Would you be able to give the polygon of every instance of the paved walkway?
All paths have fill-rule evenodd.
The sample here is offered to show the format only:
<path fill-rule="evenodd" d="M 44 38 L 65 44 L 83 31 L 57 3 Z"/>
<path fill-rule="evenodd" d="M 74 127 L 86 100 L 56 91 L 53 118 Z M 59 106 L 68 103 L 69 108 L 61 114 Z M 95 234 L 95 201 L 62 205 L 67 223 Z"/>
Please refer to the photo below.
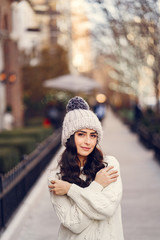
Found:
<path fill-rule="evenodd" d="M 131 133 L 125 125 L 109 111 L 106 118 L 103 123 L 104 133 L 104 138 L 102 148 L 108 155 L 113 155 L 120 161 L 122 179 L 123 181 L 124 191 L 122 203 L 122 211 L 125 239 L 126 240 L 160 240 L 160 166 L 155 159 L 153 152 L 145 149 L 138 139 L 136 135 Z M 21 240 L 56 240 L 56 237 L 59 223 L 51 204 L 47 184 L 47 171 L 45 171 L 17 212 L 7 228 L 1 237 L 2 240 L 14 240 L 12 239 Z M 54 158 L 49 167 L 50 169 L 56 163 Z"/>

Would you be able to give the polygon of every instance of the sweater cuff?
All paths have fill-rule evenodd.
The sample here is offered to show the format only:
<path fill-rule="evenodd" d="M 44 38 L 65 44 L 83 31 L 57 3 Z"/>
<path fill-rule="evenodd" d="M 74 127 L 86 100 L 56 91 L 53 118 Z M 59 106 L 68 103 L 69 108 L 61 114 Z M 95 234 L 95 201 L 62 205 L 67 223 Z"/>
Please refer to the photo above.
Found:
<path fill-rule="evenodd" d="M 72 184 L 67 194 L 68 196 L 72 198 L 72 194 L 74 196 L 75 193 L 79 192 L 79 188 L 80 188 L 78 185 L 74 184 Z"/>
<path fill-rule="evenodd" d="M 103 190 L 103 186 L 98 183 L 95 181 L 93 181 L 89 186 L 89 188 L 96 192 L 99 192 Z"/>

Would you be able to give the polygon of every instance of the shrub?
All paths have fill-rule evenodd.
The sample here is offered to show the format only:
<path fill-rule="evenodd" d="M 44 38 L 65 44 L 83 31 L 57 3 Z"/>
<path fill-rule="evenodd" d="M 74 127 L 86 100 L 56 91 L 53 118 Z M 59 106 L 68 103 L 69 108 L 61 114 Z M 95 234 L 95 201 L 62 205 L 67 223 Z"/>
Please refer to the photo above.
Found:
<path fill-rule="evenodd" d="M 21 155 L 22 157 L 22 155 L 31 153 L 35 148 L 36 146 L 36 142 L 34 138 L 26 138 L 18 137 L 20 138 L 1 139 L 0 137 L 0 147 L 4 147 L 3 148 L 7 146 L 8 147 L 13 147 L 18 149 Z"/>
<path fill-rule="evenodd" d="M 19 149 L 13 148 L 9 148 L 5 147 L 2 149 L 0 149 L 0 173 L 6 173 L 19 163 L 20 159 L 20 154 L 18 150 Z"/>
<path fill-rule="evenodd" d="M 51 128 L 35 127 L 29 127 L 25 128 L 17 129 L 10 131 L 4 131 L 0 133 L 0 139 L 6 139 L 11 138 L 9 139 L 22 138 L 33 138 L 37 141 L 35 142 L 40 142 L 42 141 L 47 137 L 53 133 L 53 129 Z"/>
<path fill-rule="evenodd" d="M 43 117 L 33 117 L 35 118 L 31 118 L 26 121 L 26 126 L 33 127 L 38 127 L 36 126 L 41 127 L 43 123 Z"/>
<path fill-rule="evenodd" d="M 4 173 L 8 171 L 13 167 L 21 160 L 22 160 L 25 154 L 29 154 L 36 148 L 37 144 L 41 142 L 46 138 L 53 133 L 53 129 L 52 128 L 34 127 L 28 127 L 26 128 L 16 129 L 9 131 L 4 131 L 0 132 L 0 172 Z"/>
<path fill-rule="evenodd" d="M 118 111 L 118 112 L 120 116 L 121 117 L 125 120 L 132 122 L 134 119 L 134 113 L 132 109 L 122 109 Z"/>

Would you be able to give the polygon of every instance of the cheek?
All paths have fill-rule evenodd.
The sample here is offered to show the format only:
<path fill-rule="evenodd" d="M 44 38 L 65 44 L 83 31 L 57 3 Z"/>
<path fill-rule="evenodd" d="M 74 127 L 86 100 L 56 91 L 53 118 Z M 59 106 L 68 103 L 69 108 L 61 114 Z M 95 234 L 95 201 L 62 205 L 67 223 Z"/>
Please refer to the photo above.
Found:
<path fill-rule="evenodd" d="M 93 139 L 92 144 L 94 147 L 95 147 L 97 143 L 97 139 Z"/>
<path fill-rule="evenodd" d="M 75 139 L 75 144 L 77 148 L 82 142 L 82 139 L 77 137 L 76 135 L 74 141 Z"/>
<path fill-rule="evenodd" d="M 84 142 L 80 139 L 79 138 L 76 142 L 76 147 L 78 147 L 82 145 L 83 143 Z"/>

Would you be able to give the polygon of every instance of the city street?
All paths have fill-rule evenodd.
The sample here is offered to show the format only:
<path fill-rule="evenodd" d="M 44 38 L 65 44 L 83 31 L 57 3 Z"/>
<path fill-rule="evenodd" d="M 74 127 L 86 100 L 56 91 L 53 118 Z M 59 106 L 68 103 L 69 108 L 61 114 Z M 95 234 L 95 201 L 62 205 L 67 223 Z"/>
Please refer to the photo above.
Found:
<path fill-rule="evenodd" d="M 133 133 L 108 109 L 106 118 L 103 122 L 104 136 L 101 148 L 106 154 L 115 156 L 120 161 L 121 173 L 123 184 L 122 214 L 124 230 L 125 240 L 160 240 L 160 166 L 154 157 L 154 153 L 150 150 L 147 150 L 139 141 L 137 135 Z M 14 239 L 19 240 L 56 240 L 59 223 L 51 203 L 47 183 L 47 177 L 48 169 L 52 168 L 57 163 L 54 157 L 50 165 L 40 178 L 32 189 L 30 193 L 26 198 L 4 232 L 1 237 L 2 240 L 10 240 Z"/>

